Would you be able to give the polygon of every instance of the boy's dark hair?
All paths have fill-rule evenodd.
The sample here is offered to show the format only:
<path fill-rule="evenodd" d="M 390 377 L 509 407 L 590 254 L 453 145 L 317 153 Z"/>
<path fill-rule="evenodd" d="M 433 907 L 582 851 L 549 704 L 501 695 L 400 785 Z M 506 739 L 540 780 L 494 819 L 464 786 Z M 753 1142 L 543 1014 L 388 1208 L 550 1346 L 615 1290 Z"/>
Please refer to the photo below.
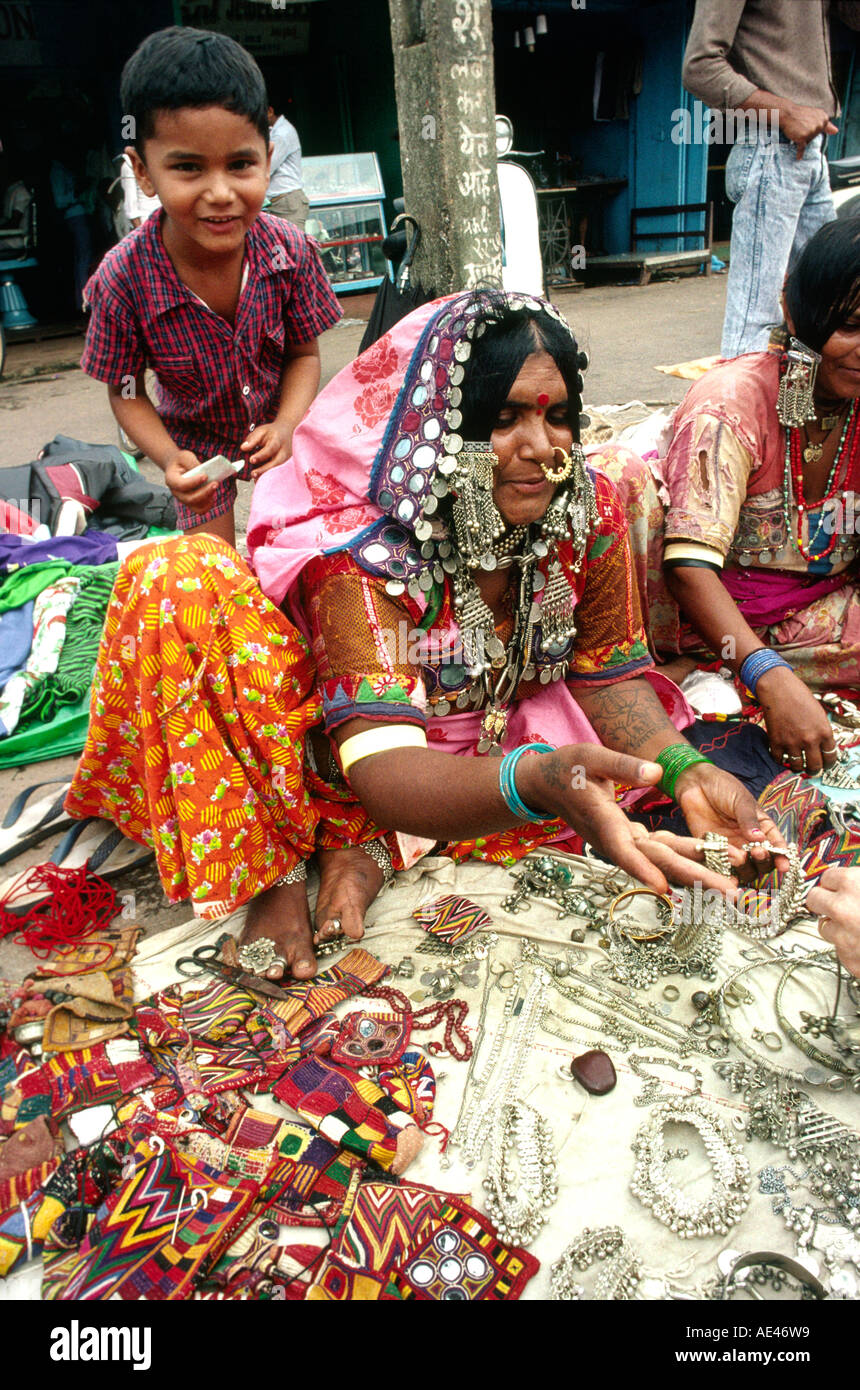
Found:
<path fill-rule="evenodd" d="M 252 56 L 233 39 L 225 35 L 194 29 L 173 26 L 153 33 L 142 42 L 126 63 L 121 77 L 120 96 L 123 112 L 134 120 L 134 146 L 142 156 L 145 141 L 153 137 L 157 112 L 217 106 L 246 117 L 258 131 L 268 147 L 269 131 L 267 116 L 268 98 L 262 74 Z"/>
<path fill-rule="evenodd" d="M 860 216 L 837 219 L 825 225 L 807 242 L 790 272 L 784 290 L 786 306 L 794 323 L 796 336 L 816 352 L 820 352 L 829 338 L 846 324 L 860 303 Z"/>
<path fill-rule="evenodd" d="M 583 381 L 581 373 L 586 361 L 569 329 L 543 309 L 514 309 L 505 295 L 492 291 L 476 291 L 481 307 L 479 321 L 485 325 L 483 335 L 474 339 L 470 358 L 466 365 L 463 386 L 463 418 L 461 432 L 464 439 L 481 441 L 489 439 L 508 394 L 527 358 L 534 353 L 546 352 L 555 362 L 568 390 L 568 420 L 575 440 L 579 442 Z"/>

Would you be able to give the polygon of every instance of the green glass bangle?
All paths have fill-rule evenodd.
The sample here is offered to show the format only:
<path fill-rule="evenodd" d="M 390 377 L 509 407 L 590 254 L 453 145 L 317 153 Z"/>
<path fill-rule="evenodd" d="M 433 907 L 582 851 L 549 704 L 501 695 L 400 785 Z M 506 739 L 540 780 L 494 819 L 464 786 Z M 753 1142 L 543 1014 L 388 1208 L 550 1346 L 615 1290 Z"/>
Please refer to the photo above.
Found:
<path fill-rule="evenodd" d="M 668 796 L 674 798 L 676 784 L 681 774 L 690 767 L 700 763 L 711 763 L 710 759 L 685 742 L 667 746 L 654 759 L 663 769 L 663 775 L 659 784 L 662 791 Z"/>

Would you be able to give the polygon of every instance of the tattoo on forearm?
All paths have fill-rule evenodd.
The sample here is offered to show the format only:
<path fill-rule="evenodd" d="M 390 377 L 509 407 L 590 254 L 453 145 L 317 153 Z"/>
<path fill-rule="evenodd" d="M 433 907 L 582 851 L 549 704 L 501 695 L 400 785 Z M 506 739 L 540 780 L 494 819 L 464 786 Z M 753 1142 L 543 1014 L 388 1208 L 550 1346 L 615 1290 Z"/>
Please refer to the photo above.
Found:
<path fill-rule="evenodd" d="M 557 753 L 547 754 L 541 768 L 541 772 L 547 785 L 555 790 L 566 791 L 570 785 L 570 772 L 561 756 Z"/>
<path fill-rule="evenodd" d="M 648 740 L 665 730 L 671 724 L 656 694 L 650 686 L 639 681 L 625 681 L 606 688 L 590 692 L 580 701 L 584 711 L 603 744 L 620 752 L 636 754 Z"/>

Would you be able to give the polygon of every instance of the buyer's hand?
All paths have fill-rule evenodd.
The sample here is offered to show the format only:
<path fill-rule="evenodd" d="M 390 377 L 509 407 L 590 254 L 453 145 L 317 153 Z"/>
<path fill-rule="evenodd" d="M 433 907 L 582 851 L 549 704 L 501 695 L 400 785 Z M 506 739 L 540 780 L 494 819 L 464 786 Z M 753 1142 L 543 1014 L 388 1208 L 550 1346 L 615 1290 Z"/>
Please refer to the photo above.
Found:
<path fill-rule="evenodd" d="M 183 450 L 177 452 L 165 466 L 165 483 L 175 498 L 193 511 L 204 513 L 209 510 L 218 484 L 204 480 L 186 482 L 184 475 L 201 462 L 192 451 Z"/>
<path fill-rule="evenodd" d="M 818 884 L 808 892 L 806 904 L 810 912 L 819 914 L 818 929 L 823 939 L 834 945 L 839 959 L 852 975 L 860 977 L 860 868 L 832 868 L 825 871 Z"/>

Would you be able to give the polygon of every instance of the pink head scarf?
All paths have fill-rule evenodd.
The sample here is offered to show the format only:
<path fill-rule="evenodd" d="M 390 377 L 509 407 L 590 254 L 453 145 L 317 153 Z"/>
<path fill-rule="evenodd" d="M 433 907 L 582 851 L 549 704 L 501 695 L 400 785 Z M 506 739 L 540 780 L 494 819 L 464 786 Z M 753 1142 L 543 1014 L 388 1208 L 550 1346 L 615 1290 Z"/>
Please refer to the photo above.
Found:
<path fill-rule="evenodd" d="M 262 476 L 254 490 L 248 532 L 250 562 L 266 595 L 280 606 L 306 563 L 320 553 L 349 549 L 366 571 L 396 580 L 409 578 L 421 571 L 420 543 L 431 535 L 437 503 L 434 481 L 454 466 L 454 456 L 462 446 L 460 388 L 483 301 L 472 291 L 436 300 L 413 311 L 333 379 L 316 398 L 294 435 L 292 459 Z M 510 306 L 546 311 L 568 327 L 554 306 L 530 297 L 506 295 Z"/>

